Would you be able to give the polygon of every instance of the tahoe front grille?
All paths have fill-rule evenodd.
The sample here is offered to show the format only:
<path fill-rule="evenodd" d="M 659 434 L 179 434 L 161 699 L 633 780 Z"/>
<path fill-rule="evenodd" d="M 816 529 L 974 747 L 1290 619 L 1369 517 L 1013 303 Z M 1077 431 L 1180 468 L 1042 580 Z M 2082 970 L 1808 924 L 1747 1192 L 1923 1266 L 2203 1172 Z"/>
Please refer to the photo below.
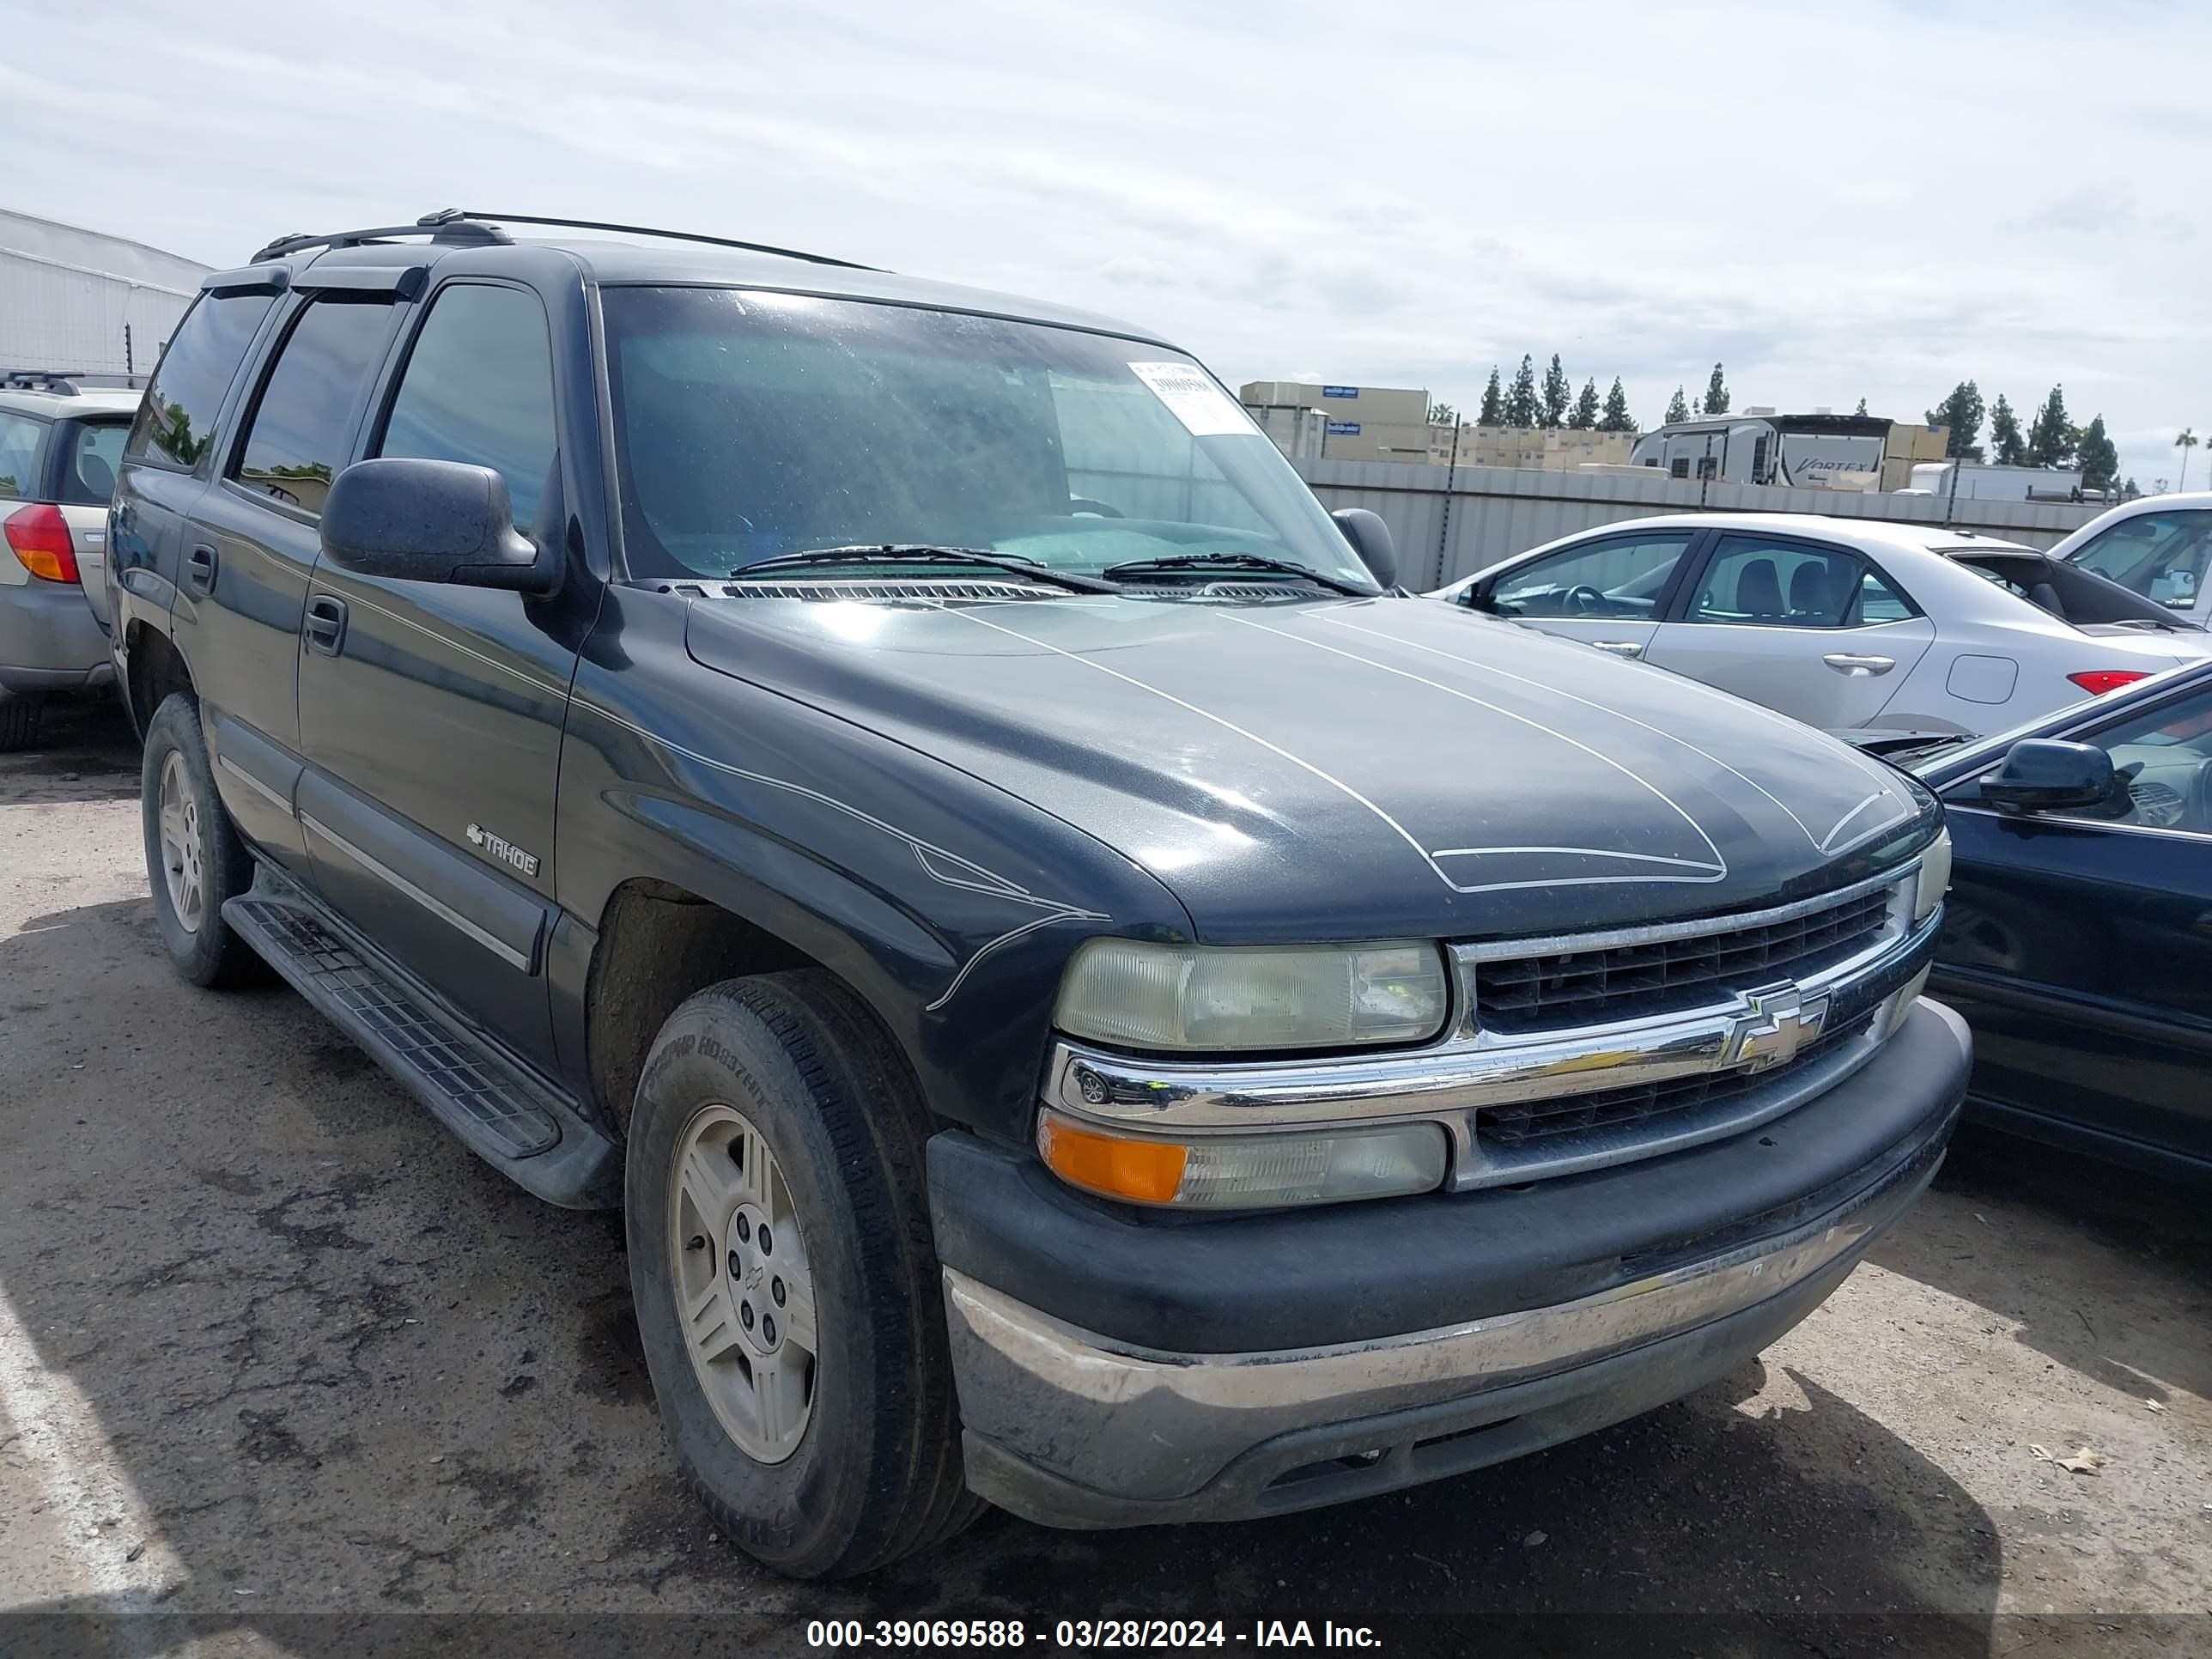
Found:
<path fill-rule="evenodd" d="M 1890 894 L 1878 888 L 1802 915 L 1732 929 L 1582 950 L 1569 948 L 1534 955 L 1480 960 L 1474 969 L 1474 1005 L 1479 1027 L 1510 1035 L 1595 1025 L 1686 1011 L 1726 1000 L 1733 994 L 1783 980 L 1803 980 L 1876 944 L 1889 921 Z"/>
<path fill-rule="evenodd" d="M 1867 1034 L 1874 1016 L 1863 1013 L 1850 1024 L 1827 1030 L 1802 1048 L 1787 1066 L 1757 1073 L 1740 1071 L 1699 1074 L 1588 1093 L 1481 1109 L 1476 1117 L 1477 1140 L 1492 1149 L 1519 1148 L 1556 1137 L 1580 1136 L 1626 1128 L 1656 1136 L 1665 1133 L 1669 1120 L 1730 1104 L 1754 1093 L 1793 1087 L 1802 1070 Z"/>

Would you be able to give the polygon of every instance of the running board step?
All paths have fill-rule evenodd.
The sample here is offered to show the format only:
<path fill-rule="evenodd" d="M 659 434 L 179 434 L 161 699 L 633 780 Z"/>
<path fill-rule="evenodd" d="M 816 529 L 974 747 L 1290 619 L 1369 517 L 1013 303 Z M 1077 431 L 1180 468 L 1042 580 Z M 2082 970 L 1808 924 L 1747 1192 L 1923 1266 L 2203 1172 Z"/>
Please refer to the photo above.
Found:
<path fill-rule="evenodd" d="M 302 996 L 343 1030 L 478 1154 L 538 1197 L 572 1208 L 611 1207 L 620 1203 L 621 1155 L 618 1146 L 547 1084 L 532 1077 L 341 935 L 310 902 L 275 888 L 264 877 L 252 890 L 225 902 L 222 916 Z"/>

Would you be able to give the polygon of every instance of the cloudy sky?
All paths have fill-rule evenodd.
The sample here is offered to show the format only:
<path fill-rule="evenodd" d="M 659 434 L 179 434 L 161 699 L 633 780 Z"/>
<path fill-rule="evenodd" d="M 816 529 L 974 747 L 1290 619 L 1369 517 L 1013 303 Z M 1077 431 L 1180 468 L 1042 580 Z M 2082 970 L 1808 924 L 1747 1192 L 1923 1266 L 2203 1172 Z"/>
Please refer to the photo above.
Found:
<path fill-rule="evenodd" d="M 2176 429 L 2211 430 L 2212 7 L 2154 4 L 1756 6 L 1420 3 L 936 3 L 365 0 L 349 9 L 228 0 L 0 0 L 0 204 L 228 264 L 279 231 L 400 221 L 445 204 L 685 226 L 1085 305 L 1164 328 L 1231 381 L 1317 374 L 1331 380 L 1418 386 L 1470 408 L 1491 366 L 1559 350 L 1573 378 L 1621 376 L 1644 424 L 1723 360 L 1737 404 L 1831 405 L 1915 419 L 1964 376 L 2027 413 L 2057 380 L 2078 422 L 2101 411 L 2142 484 L 2177 472 Z"/>

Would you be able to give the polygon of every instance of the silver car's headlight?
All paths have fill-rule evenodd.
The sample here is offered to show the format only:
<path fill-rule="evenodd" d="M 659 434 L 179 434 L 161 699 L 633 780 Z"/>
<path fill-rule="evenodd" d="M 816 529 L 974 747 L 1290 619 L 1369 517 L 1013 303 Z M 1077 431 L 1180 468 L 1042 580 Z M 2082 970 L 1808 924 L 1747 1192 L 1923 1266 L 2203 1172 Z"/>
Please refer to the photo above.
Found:
<path fill-rule="evenodd" d="M 1054 1020 L 1069 1035 L 1136 1049 L 1226 1051 L 1296 1050 L 1419 1041 L 1441 1031 L 1451 1002 L 1441 950 L 1433 941 L 1326 947 L 1217 947 L 1160 945 L 1120 939 L 1097 939 L 1080 947 L 1064 979 Z"/>
<path fill-rule="evenodd" d="M 1947 828 L 1923 851 L 1913 901 L 1912 919 L 1916 924 L 1926 919 L 1941 902 L 1951 880 L 1953 861 L 1951 840 Z"/>

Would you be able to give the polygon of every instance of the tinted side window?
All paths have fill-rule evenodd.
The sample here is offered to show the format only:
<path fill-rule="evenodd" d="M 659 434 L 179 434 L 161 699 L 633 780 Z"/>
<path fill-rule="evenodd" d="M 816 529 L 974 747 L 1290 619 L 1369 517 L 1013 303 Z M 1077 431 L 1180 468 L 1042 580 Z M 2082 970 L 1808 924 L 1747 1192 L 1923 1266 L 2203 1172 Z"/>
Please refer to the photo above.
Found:
<path fill-rule="evenodd" d="M 1840 550 L 1736 535 L 1723 538 L 1717 546 L 1685 618 L 1689 622 L 1809 628 L 1839 628 L 1866 621 L 1896 620 L 1911 613 L 1904 599 L 1853 554 Z"/>
<path fill-rule="evenodd" d="M 1610 538 L 1547 556 L 1501 578 L 1490 596 L 1492 607 L 1504 615 L 1527 617 L 1652 618 L 1657 599 L 1692 538 L 1689 532 Z"/>
<path fill-rule="evenodd" d="M 2092 744 L 2106 750 L 2113 763 L 2117 787 L 2112 799 L 2099 808 L 2051 812 L 2049 816 L 2166 829 L 2212 836 L 2212 691 L 2201 690 L 2074 734 L 2071 740 Z M 1978 779 L 1948 793 L 1949 798 L 1967 804 L 1981 800 Z"/>
<path fill-rule="evenodd" d="M 234 476 L 242 483 L 281 502 L 319 514 L 333 477 L 348 460 L 355 427 L 374 371 L 382 358 L 393 317 L 389 305 L 325 300 L 310 302 L 295 322 L 266 380 L 247 428 L 244 449 Z"/>
<path fill-rule="evenodd" d="M 494 468 L 507 482 L 514 523 L 524 531 L 533 526 L 556 455 L 556 425 L 548 329 L 542 305 L 531 293 L 501 287 L 465 285 L 447 289 L 436 298 L 410 354 L 377 453 L 464 462 Z"/>
<path fill-rule="evenodd" d="M 21 499 L 33 495 L 37 485 L 35 470 L 46 422 L 27 416 L 0 411 L 0 499 Z"/>
<path fill-rule="evenodd" d="M 2103 816 L 2120 822 L 2212 836 L 2212 691 L 2200 691 L 2146 713 L 2138 713 L 2109 723 L 2085 738 L 2108 751 L 2126 799 Z"/>
<path fill-rule="evenodd" d="M 126 458 L 191 470 L 208 452 L 220 406 L 254 336 L 274 301 L 270 295 L 241 295 L 227 296 L 204 295 L 184 318 L 163 356 L 132 428 L 125 451 Z"/>

